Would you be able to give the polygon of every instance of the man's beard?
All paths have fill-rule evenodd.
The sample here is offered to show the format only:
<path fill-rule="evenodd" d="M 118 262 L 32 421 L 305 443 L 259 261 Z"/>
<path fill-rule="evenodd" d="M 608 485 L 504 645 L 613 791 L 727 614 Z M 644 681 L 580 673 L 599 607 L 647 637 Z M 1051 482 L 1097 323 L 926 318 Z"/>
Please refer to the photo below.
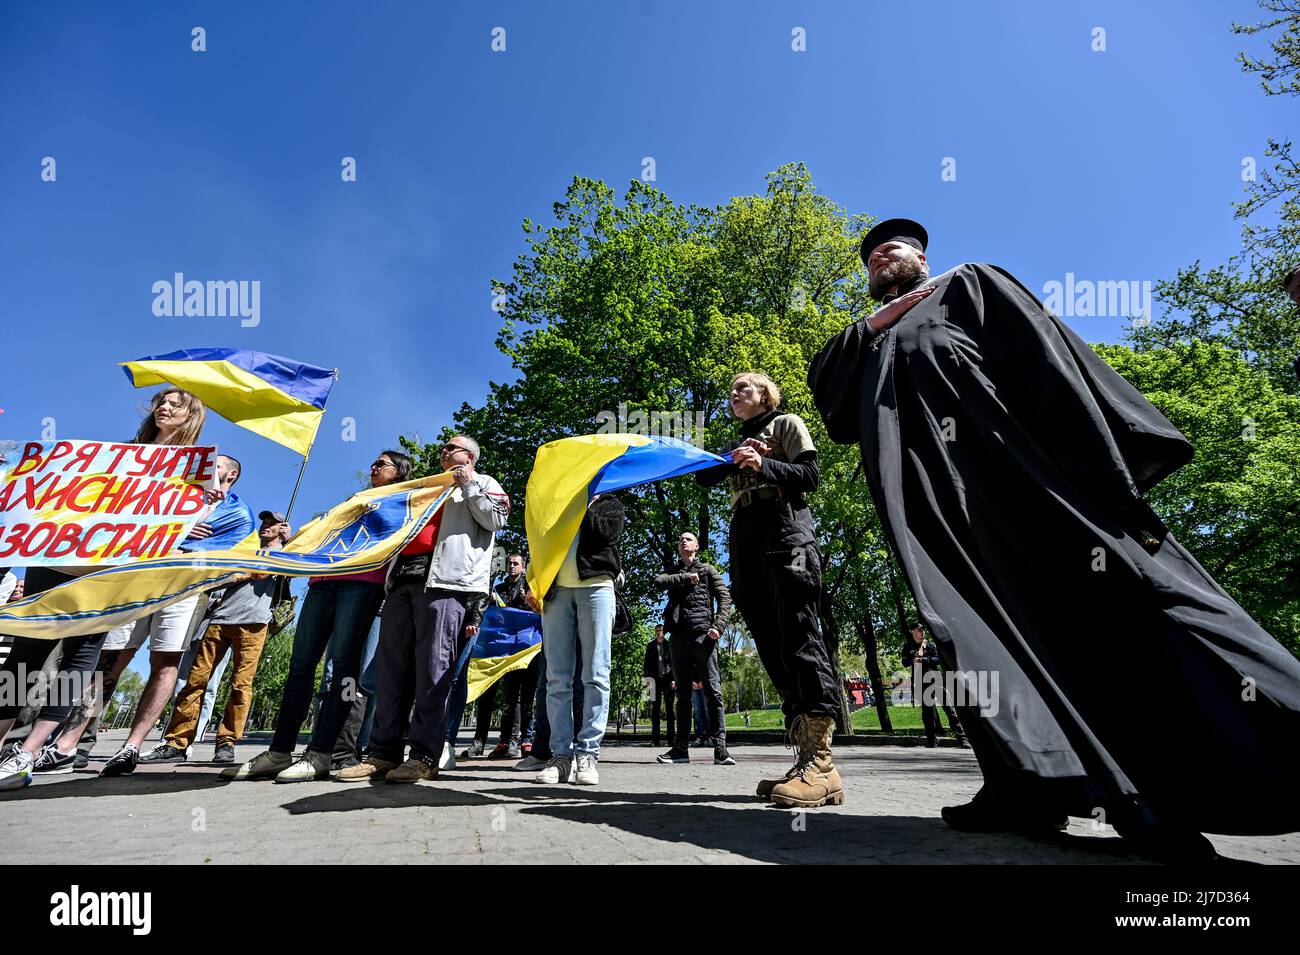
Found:
<path fill-rule="evenodd" d="M 869 279 L 869 290 L 872 297 L 878 300 L 892 287 L 905 285 L 925 275 L 925 271 L 919 260 L 899 260 L 890 263 L 873 274 Z"/>

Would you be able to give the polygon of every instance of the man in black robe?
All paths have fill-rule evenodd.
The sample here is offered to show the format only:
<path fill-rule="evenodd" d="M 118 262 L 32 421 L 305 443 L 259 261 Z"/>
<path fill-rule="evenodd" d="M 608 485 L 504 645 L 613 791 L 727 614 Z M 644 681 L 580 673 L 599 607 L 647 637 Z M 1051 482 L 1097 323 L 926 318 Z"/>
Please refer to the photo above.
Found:
<path fill-rule="evenodd" d="M 887 535 L 947 667 L 966 673 L 971 687 L 988 674 L 997 678 L 994 700 L 957 708 L 984 774 L 984 785 L 971 803 L 942 810 L 950 826 L 975 831 L 1052 831 L 1072 815 L 1101 819 L 1154 854 L 1183 859 L 1213 858 L 1213 849 L 1200 833 L 1273 834 L 1300 829 L 1294 783 L 1300 723 L 1300 663 L 1258 626 L 1171 535 L 1140 494 L 1187 463 L 1194 449 L 1173 425 L 1006 271 L 986 264 L 965 264 L 930 280 L 923 228 L 907 219 L 874 227 L 861 246 L 873 293 L 886 307 L 833 338 L 810 365 L 809 383 L 832 440 L 861 445 L 864 472 Z M 1142 671 L 1124 676 L 1136 648 L 1142 652 Z"/>

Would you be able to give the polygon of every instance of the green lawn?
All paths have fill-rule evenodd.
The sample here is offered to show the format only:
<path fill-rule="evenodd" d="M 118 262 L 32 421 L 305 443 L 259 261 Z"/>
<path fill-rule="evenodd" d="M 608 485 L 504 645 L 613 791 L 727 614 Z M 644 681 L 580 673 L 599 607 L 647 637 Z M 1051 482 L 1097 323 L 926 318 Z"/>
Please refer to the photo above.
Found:
<path fill-rule="evenodd" d="M 921 707 L 900 706 L 888 708 L 893 729 L 923 731 Z M 777 709 L 749 710 L 750 729 L 783 729 L 782 713 Z M 880 724 L 875 707 L 858 709 L 852 716 L 852 724 L 856 731 L 880 731 Z M 728 731 L 744 731 L 743 713 L 728 713 L 725 718 Z M 946 728 L 946 718 L 941 716 L 941 720 Z"/>

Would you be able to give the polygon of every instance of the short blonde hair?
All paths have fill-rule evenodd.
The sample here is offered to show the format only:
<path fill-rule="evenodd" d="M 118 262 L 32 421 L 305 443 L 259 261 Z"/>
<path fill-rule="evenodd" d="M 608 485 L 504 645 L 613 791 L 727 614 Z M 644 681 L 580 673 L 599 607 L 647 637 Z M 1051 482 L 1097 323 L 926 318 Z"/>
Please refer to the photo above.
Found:
<path fill-rule="evenodd" d="M 739 380 L 747 380 L 762 391 L 764 407 L 772 411 L 780 406 L 781 396 L 779 387 L 772 379 L 762 372 L 743 372 L 735 375 L 730 383 L 732 387 Z"/>

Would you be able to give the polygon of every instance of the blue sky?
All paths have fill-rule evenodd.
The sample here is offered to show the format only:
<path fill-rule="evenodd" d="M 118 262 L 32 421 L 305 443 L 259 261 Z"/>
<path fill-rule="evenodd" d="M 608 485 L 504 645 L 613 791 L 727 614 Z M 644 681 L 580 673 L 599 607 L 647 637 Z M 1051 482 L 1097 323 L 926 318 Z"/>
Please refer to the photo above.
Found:
<path fill-rule="evenodd" d="M 347 497 L 375 453 L 404 433 L 433 437 L 462 401 L 481 402 L 489 382 L 512 374 L 497 351 L 489 279 L 506 276 L 522 247 L 521 219 L 543 221 L 575 173 L 625 186 L 653 156 L 658 185 L 677 199 L 710 205 L 763 188 L 763 174 L 787 161 L 805 161 L 820 189 L 852 212 L 912 216 L 928 224 L 936 271 L 970 259 L 998 262 L 1038 292 L 1052 279 L 1157 280 L 1198 259 L 1219 263 L 1240 244 L 1230 204 L 1242 195 L 1242 157 L 1262 159 L 1266 138 L 1296 135 L 1295 101 L 1265 97 L 1233 60 L 1238 49 L 1263 50 L 1263 40 L 1230 35 L 1230 21 L 1261 19 L 1252 0 L 1208 3 L 640 3 L 0 3 L 0 328 L 4 339 L 0 437 L 31 440 L 52 417 L 59 437 L 124 439 L 135 430 L 150 391 L 133 391 L 115 362 L 190 346 L 248 347 L 341 369 L 295 515 L 304 518 Z M 261 281 L 260 325 L 245 329 L 236 318 L 154 317 L 151 285 L 178 272 L 194 279 Z M 216 419 L 204 435 L 246 463 L 239 491 L 256 509 L 286 505 L 300 460 L 291 452 Z M 1088 340 L 1119 340 L 1125 321 L 1115 317 L 1071 320 Z M 358 182 L 341 181 L 340 161 L 356 158 Z M 206 53 L 191 50 L 192 27 L 206 29 Z M 40 180 L 45 156 L 57 161 L 57 181 Z M 793 28 L 806 30 L 806 52 L 791 50 Z M 493 28 L 505 28 L 505 52 L 492 52 Z M 956 159 L 956 181 L 941 179 L 944 157 Z M 341 439 L 346 417 L 356 419 L 356 442 Z M 1093 51 L 1093 28 L 1105 28 L 1105 52 Z"/>

